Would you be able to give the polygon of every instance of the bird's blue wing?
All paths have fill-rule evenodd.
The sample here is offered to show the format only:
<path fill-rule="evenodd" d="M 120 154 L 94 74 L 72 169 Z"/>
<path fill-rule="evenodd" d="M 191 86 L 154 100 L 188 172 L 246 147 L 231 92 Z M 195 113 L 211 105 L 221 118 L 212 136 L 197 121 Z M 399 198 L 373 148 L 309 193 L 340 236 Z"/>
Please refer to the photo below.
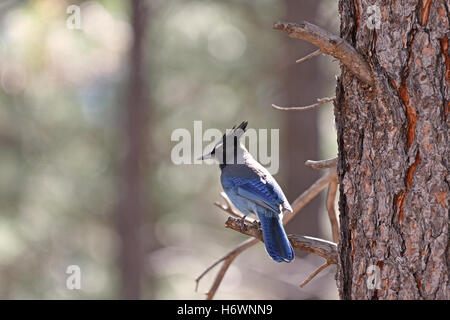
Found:
<path fill-rule="evenodd" d="M 236 196 L 248 200 L 253 203 L 265 208 L 277 214 L 281 213 L 283 208 L 292 212 L 292 209 L 279 185 L 266 169 L 256 163 L 252 167 L 248 165 L 241 165 L 225 166 L 222 170 L 221 179 L 222 185 L 226 193 L 231 192 Z"/>
<path fill-rule="evenodd" d="M 264 207 L 272 211 L 277 214 L 281 212 L 280 210 L 280 206 L 283 202 L 273 191 L 272 187 L 266 183 L 265 183 L 260 180 L 251 180 L 243 184 L 238 186 L 237 191 L 239 195 L 252 201 L 259 205 Z"/>
<path fill-rule="evenodd" d="M 226 177 L 226 183 L 227 187 L 231 188 L 236 194 L 257 204 L 268 209 L 273 212 L 277 214 L 281 213 L 280 205 L 284 204 L 284 197 L 280 197 L 274 189 L 274 186 L 267 182 L 259 178 L 248 178 L 230 177 Z"/>

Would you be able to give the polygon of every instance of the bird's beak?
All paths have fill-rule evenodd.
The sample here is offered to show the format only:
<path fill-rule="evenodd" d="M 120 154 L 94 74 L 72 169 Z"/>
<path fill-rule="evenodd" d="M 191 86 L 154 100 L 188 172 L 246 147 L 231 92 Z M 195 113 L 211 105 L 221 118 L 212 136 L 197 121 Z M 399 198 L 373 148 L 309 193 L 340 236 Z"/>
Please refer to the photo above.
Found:
<path fill-rule="evenodd" d="M 213 157 L 211 153 L 206 153 L 208 154 L 205 154 L 198 158 L 197 160 L 204 160 L 209 159 Z"/>

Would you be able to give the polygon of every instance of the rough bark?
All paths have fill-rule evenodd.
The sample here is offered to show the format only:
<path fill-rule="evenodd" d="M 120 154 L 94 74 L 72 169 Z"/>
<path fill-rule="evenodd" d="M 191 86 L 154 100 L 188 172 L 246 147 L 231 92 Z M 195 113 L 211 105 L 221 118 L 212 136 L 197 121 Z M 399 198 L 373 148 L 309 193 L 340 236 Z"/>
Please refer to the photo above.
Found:
<path fill-rule="evenodd" d="M 389 1 L 339 0 L 339 7 L 341 18 L 341 37 L 351 43 L 370 65 L 374 79 L 373 86 L 366 85 L 343 66 L 337 83 L 335 112 L 339 151 L 338 170 L 340 189 L 339 207 L 341 224 L 337 280 L 340 296 L 344 299 L 450 299 L 449 268 L 449 184 L 448 159 L 449 151 L 448 132 L 450 101 L 449 19 L 449 6 L 446 0 L 419 0 Z M 370 15 L 369 5 L 377 5 L 381 14 L 380 29 L 371 29 L 366 25 Z M 379 268 L 381 279 L 379 290 L 367 286 L 368 269 L 371 265 Z"/>

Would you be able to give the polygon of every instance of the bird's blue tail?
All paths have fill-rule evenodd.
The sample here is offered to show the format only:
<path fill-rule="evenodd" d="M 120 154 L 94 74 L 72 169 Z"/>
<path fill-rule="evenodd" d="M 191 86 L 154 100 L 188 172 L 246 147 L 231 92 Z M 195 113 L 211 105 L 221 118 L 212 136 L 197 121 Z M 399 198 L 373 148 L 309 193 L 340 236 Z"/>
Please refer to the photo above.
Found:
<path fill-rule="evenodd" d="M 262 228 L 265 246 L 268 253 L 274 261 L 279 262 L 291 262 L 294 258 L 294 252 L 292 247 L 283 228 L 281 220 L 278 215 L 272 213 L 268 213 L 264 212 L 258 214 L 258 218 L 260 219 Z"/>

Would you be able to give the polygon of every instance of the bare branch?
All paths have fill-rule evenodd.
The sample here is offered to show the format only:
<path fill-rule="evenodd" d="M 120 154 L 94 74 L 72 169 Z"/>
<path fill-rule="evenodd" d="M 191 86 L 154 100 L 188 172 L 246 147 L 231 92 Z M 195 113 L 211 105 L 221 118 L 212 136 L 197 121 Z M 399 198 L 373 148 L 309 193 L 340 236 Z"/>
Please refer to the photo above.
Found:
<path fill-rule="evenodd" d="M 206 300 L 212 300 L 224 277 L 229 267 L 234 260 L 237 256 L 239 254 L 231 254 L 225 261 L 218 273 L 210 289 L 206 295 L 207 295 Z"/>
<path fill-rule="evenodd" d="M 196 278 L 196 290 L 197 292 L 199 282 L 206 274 L 222 261 L 229 261 L 230 263 L 242 252 L 259 242 L 258 239 L 251 238 L 242 242 L 241 244 L 230 251 L 225 255 L 216 261 L 205 270 L 201 275 Z M 211 298 L 213 297 L 215 292 L 219 286 L 222 279 L 230 264 L 228 264 L 224 269 L 225 263 L 219 272 L 213 285 L 209 291 L 207 295 L 212 294 Z M 219 276 L 221 277 L 219 281 Z"/>
<path fill-rule="evenodd" d="M 293 202 L 291 206 L 293 210 L 293 213 L 284 214 L 283 223 L 285 225 L 294 218 L 296 213 L 298 212 L 324 189 L 337 175 L 336 172 L 336 168 L 331 168 L 325 175 L 320 178 L 312 185 L 305 191 Z"/>
<path fill-rule="evenodd" d="M 274 29 L 286 31 L 290 37 L 304 40 L 315 45 L 324 53 L 331 55 L 340 60 L 349 70 L 351 72 L 362 81 L 370 85 L 373 85 L 373 77 L 369 65 L 359 53 L 345 40 L 311 23 L 305 21 L 300 23 L 278 22 L 274 23 Z"/>
<path fill-rule="evenodd" d="M 307 278 L 307 279 L 299 286 L 303 288 L 306 284 L 307 284 L 316 276 L 322 271 L 330 265 L 327 261 L 325 264 L 324 264 L 320 267 Z"/>
<path fill-rule="evenodd" d="M 296 107 L 281 107 L 277 105 L 273 104 L 272 103 L 272 107 L 279 110 L 290 111 L 303 111 L 313 109 L 317 107 L 332 101 L 334 101 L 335 97 L 336 96 L 332 97 L 328 97 L 322 98 L 317 99 L 318 102 L 314 104 L 306 106 Z"/>
<path fill-rule="evenodd" d="M 332 232 L 333 241 L 338 244 L 339 236 L 339 226 L 337 220 L 335 209 L 335 200 L 337 191 L 338 183 L 337 178 L 336 178 L 332 181 L 331 181 L 328 187 L 326 205 L 329 216 Z"/>
<path fill-rule="evenodd" d="M 327 260 L 331 264 L 337 264 L 337 245 L 332 242 L 316 238 L 299 235 L 288 235 L 288 238 L 293 248 L 309 252 L 322 257 Z M 231 217 L 229 217 L 225 224 L 226 227 L 247 235 L 251 236 L 260 240 L 263 241 L 263 237 L 261 227 L 254 225 L 244 225 L 244 228 L 241 228 L 241 224 L 239 220 Z"/>
<path fill-rule="evenodd" d="M 319 49 L 311 53 L 304 57 L 297 60 L 296 61 L 297 64 L 299 64 L 308 60 L 317 56 L 321 54 L 321 50 Z"/>
<path fill-rule="evenodd" d="M 307 160 L 305 163 L 305 165 L 313 169 L 317 169 L 330 168 L 335 167 L 337 163 L 337 157 L 331 159 L 315 161 L 311 160 Z"/>
<path fill-rule="evenodd" d="M 234 249 L 227 253 L 226 255 L 219 259 L 206 269 L 196 280 L 196 288 L 200 280 L 213 268 L 221 262 L 225 261 L 218 273 L 213 284 L 207 294 L 207 300 L 213 299 L 213 298 L 224 277 L 226 272 L 234 259 L 240 254 L 260 241 L 254 237 L 246 240 Z M 283 224 L 285 225 L 294 218 L 297 213 L 326 187 L 336 176 L 336 168 L 329 170 L 325 175 L 320 178 L 297 198 L 292 204 L 293 212 L 284 215 Z M 228 211 L 221 206 L 217 206 L 223 210 Z M 239 222 L 239 232 L 241 229 L 241 225 Z M 304 241 L 310 237 L 304 237 Z M 290 239 L 291 241 L 295 241 L 295 239 Z M 297 246 L 301 246 L 300 242 Z"/>

